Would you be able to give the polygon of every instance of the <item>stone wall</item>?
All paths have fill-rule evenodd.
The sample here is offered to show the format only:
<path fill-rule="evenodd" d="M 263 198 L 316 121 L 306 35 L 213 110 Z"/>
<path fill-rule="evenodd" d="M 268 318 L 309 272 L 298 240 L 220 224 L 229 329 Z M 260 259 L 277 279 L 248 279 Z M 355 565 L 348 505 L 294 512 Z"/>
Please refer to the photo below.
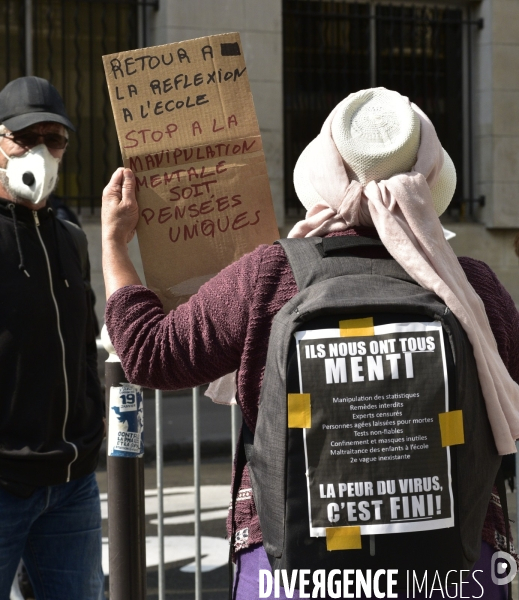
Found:
<path fill-rule="evenodd" d="M 488 229 L 480 224 L 456 223 L 447 223 L 446 227 L 457 234 L 455 238 L 451 239 L 450 243 L 457 256 L 469 256 L 483 261 L 491 267 L 510 294 L 519 308 L 519 259 L 515 253 L 513 245 L 515 236 L 519 231 L 512 229 Z"/>
<path fill-rule="evenodd" d="M 495 272 L 519 306 L 519 260 L 513 251 L 513 241 L 519 226 L 519 2 L 515 0 L 483 0 L 477 3 L 471 2 L 471 18 L 483 18 L 483 29 L 473 28 L 474 120 L 474 133 L 475 197 L 485 196 L 485 205 L 479 212 L 478 223 L 446 223 L 447 228 L 458 233 L 451 243 L 457 255 L 466 255 L 485 261 Z"/>
<path fill-rule="evenodd" d="M 488 228 L 519 228 L 519 24 L 519 2 L 515 0 L 483 0 L 473 12 L 473 16 L 484 18 L 484 27 L 476 36 L 474 65 L 475 69 L 476 131 L 475 143 L 477 196 L 484 194 L 487 203 L 481 214 L 482 221 Z"/>

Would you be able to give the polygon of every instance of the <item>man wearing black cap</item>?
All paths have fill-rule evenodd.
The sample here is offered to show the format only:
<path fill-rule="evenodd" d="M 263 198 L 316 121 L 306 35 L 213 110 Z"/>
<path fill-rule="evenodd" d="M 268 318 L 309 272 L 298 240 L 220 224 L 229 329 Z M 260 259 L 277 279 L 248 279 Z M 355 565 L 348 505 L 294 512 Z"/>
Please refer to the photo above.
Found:
<path fill-rule="evenodd" d="M 46 203 L 57 182 L 59 164 L 66 150 L 69 131 L 74 131 L 58 91 L 47 81 L 37 77 L 23 77 L 10 82 L 0 93 L 0 566 L 0 598 L 7 598 L 19 560 L 23 558 L 37 598 L 97 600 L 103 597 L 103 575 L 101 565 L 101 521 L 99 495 L 94 473 L 100 445 L 104 434 L 103 406 L 97 374 L 94 324 L 90 295 L 85 283 L 88 277 L 86 239 L 80 229 L 56 218 Z"/>

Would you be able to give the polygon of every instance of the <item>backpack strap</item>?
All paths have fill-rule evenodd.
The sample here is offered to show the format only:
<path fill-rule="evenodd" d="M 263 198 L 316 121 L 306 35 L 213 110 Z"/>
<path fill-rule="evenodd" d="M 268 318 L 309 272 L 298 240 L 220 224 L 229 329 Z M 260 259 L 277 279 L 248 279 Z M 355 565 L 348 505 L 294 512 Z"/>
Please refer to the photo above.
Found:
<path fill-rule="evenodd" d="M 323 257 L 331 255 L 336 252 L 361 247 L 384 247 L 384 246 L 381 240 L 360 236 L 341 236 L 335 237 L 321 238 L 321 243 L 317 244 L 317 248 Z"/>
<path fill-rule="evenodd" d="M 317 237 L 303 238 L 280 239 L 276 243 L 281 245 L 286 254 L 294 275 L 299 291 L 321 281 L 344 275 L 381 275 L 416 283 L 393 258 L 369 258 L 349 255 L 350 251 L 360 247 L 364 248 L 371 247 L 379 248 L 384 246 L 380 240 L 358 236 L 341 236 L 330 238 L 321 238 Z"/>

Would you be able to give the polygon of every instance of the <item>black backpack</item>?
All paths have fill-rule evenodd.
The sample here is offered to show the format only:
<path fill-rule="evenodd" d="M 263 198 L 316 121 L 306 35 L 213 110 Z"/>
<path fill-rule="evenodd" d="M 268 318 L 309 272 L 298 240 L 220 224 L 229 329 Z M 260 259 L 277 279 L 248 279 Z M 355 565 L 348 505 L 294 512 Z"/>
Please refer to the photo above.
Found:
<path fill-rule="evenodd" d="M 243 437 L 265 548 L 273 569 L 307 569 L 311 572 L 322 569 L 398 570 L 397 589 L 406 589 L 406 573 L 413 570 L 417 577 L 437 571 L 444 582 L 448 570 L 470 569 L 480 555 L 482 529 L 493 486 L 500 463 L 483 400 L 471 345 L 459 322 L 439 298 L 413 281 L 394 259 L 351 256 L 356 247 L 382 245 L 378 240 L 350 236 L 281 240 L 300 290 L 273 319 L 255 434 L 244 426 Z"/>

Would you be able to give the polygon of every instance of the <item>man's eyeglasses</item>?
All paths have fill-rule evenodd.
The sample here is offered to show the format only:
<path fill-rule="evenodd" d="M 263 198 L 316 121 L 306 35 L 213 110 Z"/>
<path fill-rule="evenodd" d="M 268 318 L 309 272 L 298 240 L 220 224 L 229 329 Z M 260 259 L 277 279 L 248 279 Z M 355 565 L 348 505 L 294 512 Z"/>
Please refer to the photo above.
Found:
<path fill-rule="evenodd" d="M 5 137 L 11 140 L 19 146 L 27 148 L 31 148 L 39 144 L 41 139 L 48 148 L 57 150 L 61 149 L 65 149 L 68 143 L 68 138 L 58 133 L 46 133 L 42 134 L 32 131 L 28 131 L 24 132 L 17 132 L 9 134 L 0 134 L 0 137 Z"/>

